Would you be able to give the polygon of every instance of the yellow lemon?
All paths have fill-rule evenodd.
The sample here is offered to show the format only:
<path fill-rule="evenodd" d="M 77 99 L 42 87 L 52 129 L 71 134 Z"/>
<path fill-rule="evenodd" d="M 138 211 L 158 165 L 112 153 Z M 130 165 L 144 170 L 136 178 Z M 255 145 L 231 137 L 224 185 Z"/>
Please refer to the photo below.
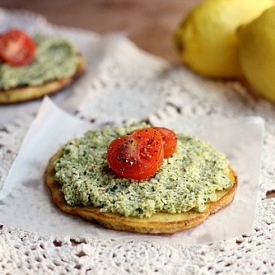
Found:
<path fill-rule="evenodd" d="M 236 33 L 236 29 L 239 25 L 247 23 L 259 16 L 266 9 L 274 5 L 274 0 L 205 0 L 196 6 L 190 11 L 176 30 L 174 36 L 176 47 L 184 63 L 196 72 L 206 76 L 213 77 L 231 78 L 240 76 L 242 73 L 238 59 L 238 39 Z"/>
<path fill-rule="evenodd" d="M 263 96 L 269 100 L 275 102 L 275 7 L 272 7 L 264 12 L 262 15 L 250 23 L 239 27 L 237 31 L 240 41 L 240 48 L 239 52 L 240 62 L 244 75 L 250 84 Z"/>

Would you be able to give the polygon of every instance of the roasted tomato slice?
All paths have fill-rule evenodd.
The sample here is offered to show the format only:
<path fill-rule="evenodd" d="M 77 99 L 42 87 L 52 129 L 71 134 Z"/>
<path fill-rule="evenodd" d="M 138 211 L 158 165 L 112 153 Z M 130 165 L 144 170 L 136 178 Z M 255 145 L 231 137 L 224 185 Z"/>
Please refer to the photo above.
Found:
<path fill-rule="evenodd" d="M 2 60 L 10 65 L 15 66 L 25 65 L 29 63 L 34 59 L 35 53 L 35 44 L 32 38 L 27 34 L 21 30 L 17 29 L 10 29 L 10 30 L 0 35 L 0 57 Z"/>
<path fill-rule="evenodd" d="M 162 127 L 152 127 L 155 129 L 159 131 L 162 135 L 164 150 L 164 158 L 169 158 L 175 152 L 177 144 L 177 136 L 175 132 L 169 129 Z"/>
<path fill-rule="evenodd" d="M 157 171 L 162 163 L 164 155 L 163 142 L 161 133 L 157 130 L 153 128 L 144 128 L 133 131 L 131 134 L 119 137 L 111 142 L 108 148 L 107 155 L 107 160 L 110 166 L 116 174 L 120 176 L 132 179 L 138 180 L 142 180 L 147 179 L 154 175 Z"/>

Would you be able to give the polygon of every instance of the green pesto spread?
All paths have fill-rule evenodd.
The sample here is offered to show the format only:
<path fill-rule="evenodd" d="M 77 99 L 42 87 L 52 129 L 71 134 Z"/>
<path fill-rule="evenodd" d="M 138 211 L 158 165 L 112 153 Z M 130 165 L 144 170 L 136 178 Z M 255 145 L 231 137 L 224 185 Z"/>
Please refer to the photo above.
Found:
<path fill-rule="evenodd" d="M 0 90 L 6 90 L 19 87 L 23 87 L 27 85 L 40 85 L 53 80 L 72 76 L 75 72 L 78 64 L 77 49 L 67 40 L 65 38 L 53 36 L 47 36 L 38 34 L 33 37 L 36 45 L 35 59 L 27 65 L 21 66 L 11 66 L 8 64 L 0 61 Z"/>
<path fill-rule="evenodd" d="M 55 162 L 56 178 L 61 184 L 67 203 L 73 206 L 81 204 L 99 207 L 102 212 L 109 212 L 118 213 L 125 216 L 150 217 L 154 213 L 158 212 L 179 213 L 188 211 L 192 209 L 200 212 L 204 211 L 207 202 L 216 200 L 216 190 L 228 189 L 232 184 L 228 178 L 228 163 L 224 154 L 217 151 L 208 143 L 184 134 L 178 134 L 178 143 L 176 151 L 171 158 L 165 159 L 160 169 L 151 179 L 140 181 L 117 177 L 108 166 L 106 159 L 106 153 L 110 141 L 135 129 L 145 127 L 145 123 L 131 126 L 114 128 L 106 127 L 100 130 L 89 131 L 81 138 L 69 142 L 63 147 L 62 156 Z"/>

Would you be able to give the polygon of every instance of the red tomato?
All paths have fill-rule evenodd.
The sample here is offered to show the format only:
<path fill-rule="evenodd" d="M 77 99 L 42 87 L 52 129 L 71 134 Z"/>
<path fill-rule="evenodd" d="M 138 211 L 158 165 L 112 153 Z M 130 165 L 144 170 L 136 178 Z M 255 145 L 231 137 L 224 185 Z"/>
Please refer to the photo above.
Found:
<path fill-rule="evenodd" d="M 25 65 L 31 62 L 35 55 L 35 44 L 31 37 L 24 32 L 18 29 L 12 29 L 0 35 L 0 58 L 5 62 L 13 66 Z"/>
<path fill-rule="evenodd" d="M 107 155 L 107 160 L 111 168 L 120 176 L 137 180 L 143 180 L 148 178 L 154 175 L 157 171 L 162 163 L 164 154 L 163 144 L 162 140 L 162 136 L 160 132 L 152 128 L 143 128 L 145 129 L 134 130 L 131 134 L 120 137 L 116 139 L 111 142 L 108 148 Z"/>
<path fill-rule="evenodd" d="M 152 127 L 155 129 L 159 131 L 162 135 L 164 150 L 164 158 L 168 158 L 175 152 L 177 144 L 177 135 L 172 130 L 162 127 Z"/>

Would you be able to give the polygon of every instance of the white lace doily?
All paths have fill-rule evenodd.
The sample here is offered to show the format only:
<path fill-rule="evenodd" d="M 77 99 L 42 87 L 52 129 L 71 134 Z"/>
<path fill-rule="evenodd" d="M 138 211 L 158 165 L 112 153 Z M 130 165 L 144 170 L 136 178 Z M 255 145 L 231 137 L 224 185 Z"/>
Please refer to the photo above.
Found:
<path fill-rule="evenodd" d="M 259 202 L 257 208 L 254 227 L 252 233 L 212 245 L 189 246 L 146 240 L 101 240 L 71 236 L 64 237 L 40 235 L 0 225 L 0 274 L 172 274 L 275 274 L 275 198 L 266 199 L 267 192 L 275 189 L 275 122 L 275 105 L 269 102 L 252 98 L 238 82 L 222 82 L 201 78 L 182 66 L 173 66 L 162 60 L 142 52 L 125 38 L 116 36 L 100 38 L 91 33 L 53 27 L 39 16 L 23 12 L 8 12 L 0 9 L 0 29 L 19 24 L 34 32 L 34 25 L 42 30 L 51 32 L 63 30 L 71 37 L 77 36 L 79 45 L 87 55 L 90 68 L 83 79 L 66 91 L 52 98 L 60 105 L 80 117 L 98 125 L 125 123 L 134 120 L 146 120 L 165 125 L 172 119 L 180 124 L 183 120 L 188 128 L 201 127 L 208 121 L 218 125 L 235 118 L 250 116 L 260 116 L 265 119 L 266 129 L 262 157 L 262 166 L 259 193 Z M 38 109 L 40 101 L 5 107 L 1 106 L 0 135 L 0 155 L 1 159 L 0 178 L 1 188 L 11 165 L 17 154 L 25 134 Z"/>

